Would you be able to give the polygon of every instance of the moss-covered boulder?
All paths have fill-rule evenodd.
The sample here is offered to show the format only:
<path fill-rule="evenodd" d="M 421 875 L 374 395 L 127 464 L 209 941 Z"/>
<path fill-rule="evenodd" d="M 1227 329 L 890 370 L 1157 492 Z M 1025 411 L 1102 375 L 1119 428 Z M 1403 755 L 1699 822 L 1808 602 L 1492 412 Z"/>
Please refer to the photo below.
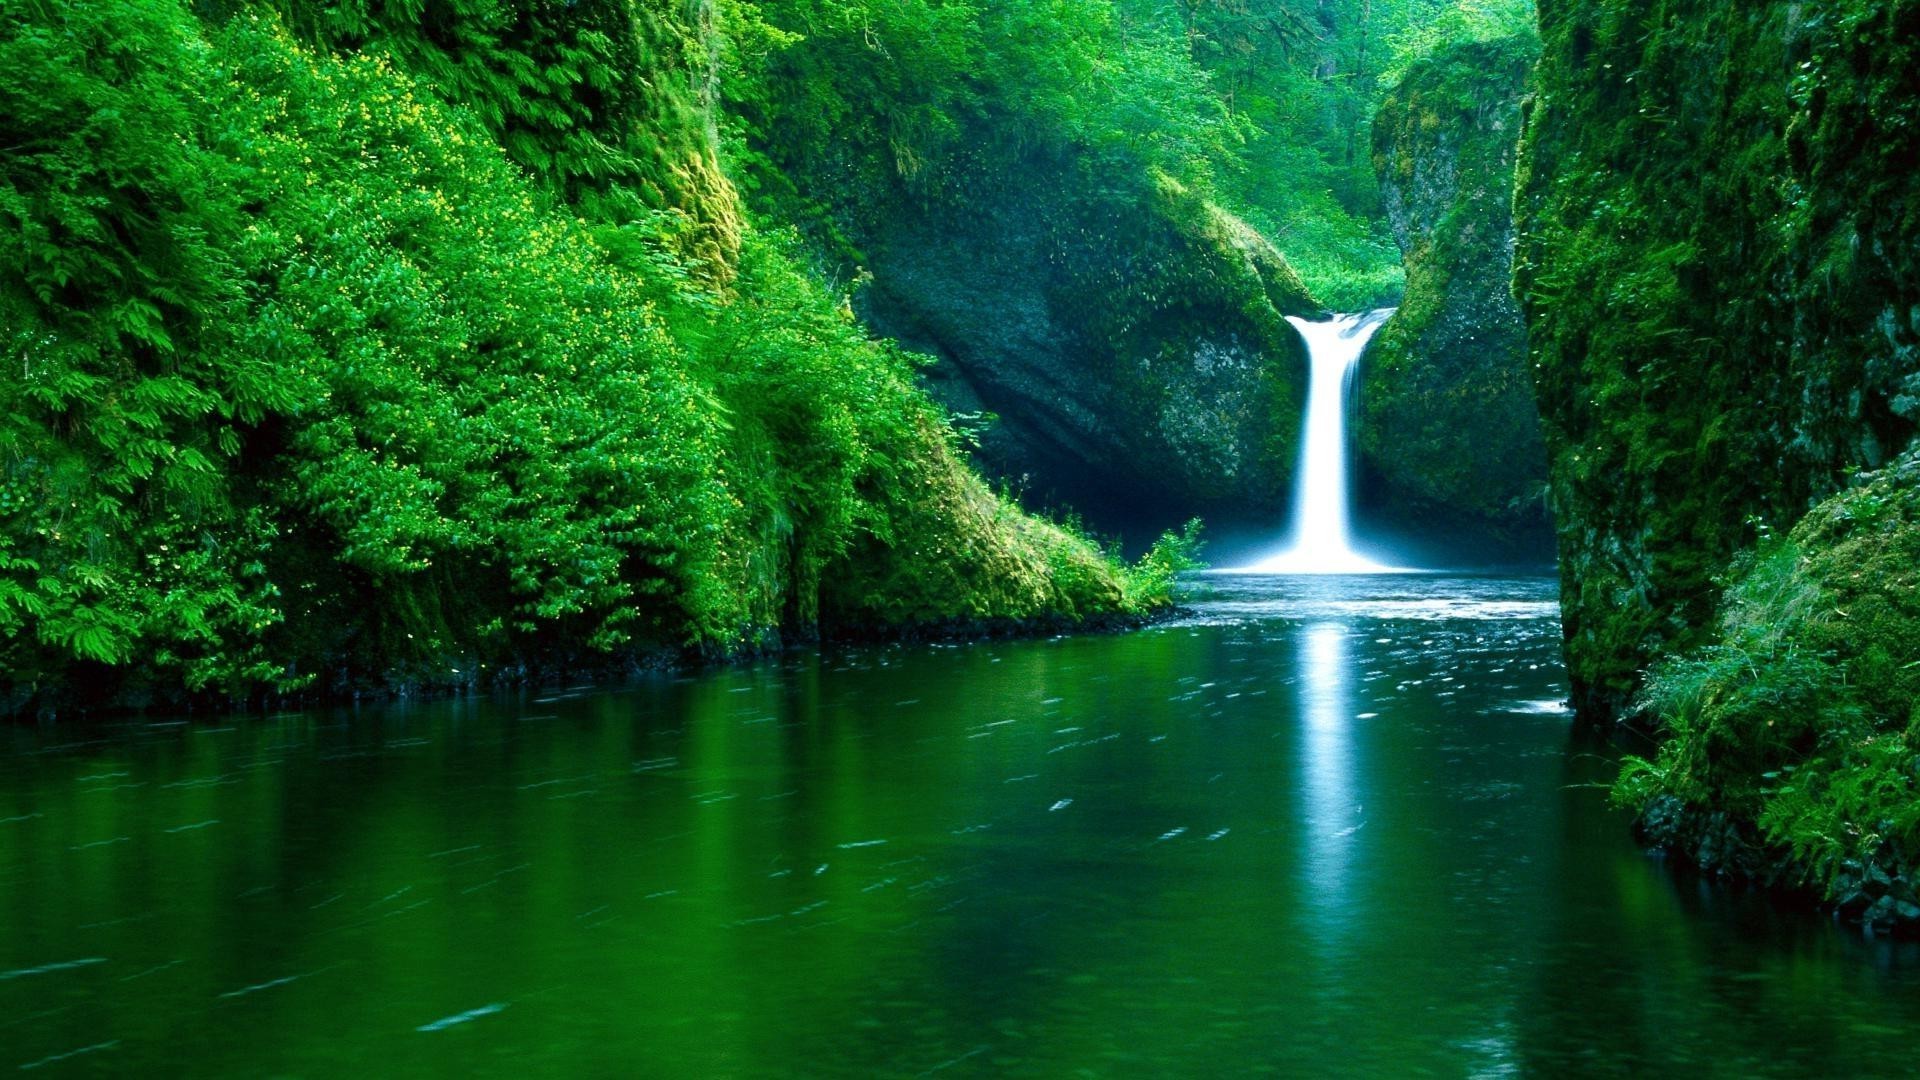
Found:
<path fill-rule="evenodd" d="M 1707 869 L 1807 887 L 1849 915 L 1875 925 L 1920 925 L 1920 459 L 1917 452 L 1821 503 L 1784 538 L 1769 538 L 1741 565 L 1725 595 L 1715 644 L 1655 667 L 1643 701 L 1670 735 L 1652 761 L 1631 762 L 1620 784 L 1621 797 L 1641 812 L 1642 831 L 1654 842 L 1685 854 Z"/>
<path fill-rule="evenodd" d="M 1520 100 L 1539 42 L 1528 35 L 1454 46 L 1417 62 L 1386 99 L 1375 119 L 1373 155 L 1393 233 L 1406 258 L 1407 284 L 1404 303 L 1371 343 L 1363 359 L 1358 439 L 1371 482 L 1366 496 L 1373 512 L 1456 534 L 1484 555 L 1551 550 L 1543 496 L 1547 466 L 1526 358 L 1525 327 L 1510 285 L 1514 243 L 1511 194 L 1520 127 Z"/>
<path fill-rule="evenodd" d="M 872 279 L 863 308 L 879 330 L 941 359 L 928 373 L 929 386 L 954 412 L 996 415 L 975 456 L 988 471 L 1052 503 L 1074 506 L 1105 526 L 1155 531 L 1197 514 L 1278 513 L 1295 464 L 1306 367 L 1303 345 L 1283 316 L 1315 310 L 1301 281 L 1270 242 L 1227 212 L 1168 177 L 1136 176 L 1110 195 L 1092 196 L 1071 162 L 1036 160 L 971 190 L 961 206 L 903 203 L 877 228 L 867 248 Z"/>
<path fill-rule="evenodd" d="M 1650 662 L 1701 644 L 1714 627 L 1718 576 L 1764 525 L 1786 529 L 1857 467 L 1884 465 L 1910 441 L 1920 420 L 1920 141 L 1920 0 L 1804 4 L 1777 0 L 1685 0 L 1661 5 L 1542 0 L 1543 53 L 1529 110 L 1515 203 L 1520 237 L 1514 285 L 1527 316 L 1564 577 L 1563 603 L 1575 700 L 1587 720 L 1607 722 L 1625 709 Z"/>

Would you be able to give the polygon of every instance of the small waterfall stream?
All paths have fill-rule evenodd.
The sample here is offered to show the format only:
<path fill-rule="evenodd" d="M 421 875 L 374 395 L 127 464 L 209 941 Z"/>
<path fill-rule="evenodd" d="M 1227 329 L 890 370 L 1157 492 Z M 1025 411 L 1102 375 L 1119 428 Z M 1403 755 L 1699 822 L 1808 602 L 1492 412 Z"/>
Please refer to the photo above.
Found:
<path fill-rule="evenodd" d="M 1392 313 L 1391 308 L 1360 314 L 1349 314 L 1318 322 L 1288 317 L 1306 341 L 1310 358 L 1309 391 L 1289 544 L 1284 550 L 1242 570 L 1246 572 L 1284 574 L 1363 574 L 1395 571 L 1353 550 L 1350 511 L 1349 443 L 1346 421 L 1358 361 L 1369 340 Z"/>

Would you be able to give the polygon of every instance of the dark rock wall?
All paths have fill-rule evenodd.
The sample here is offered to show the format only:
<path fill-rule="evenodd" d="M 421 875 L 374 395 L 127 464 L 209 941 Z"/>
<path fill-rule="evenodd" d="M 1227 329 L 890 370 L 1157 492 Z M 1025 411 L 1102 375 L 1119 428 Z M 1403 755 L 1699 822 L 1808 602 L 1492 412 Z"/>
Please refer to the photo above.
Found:
<path fill-rule="evenodd" d="M 1765 525 L 1784 530 L 1856 468 L 1881 465 L 1911 441 L 1920 417 L 1920 14 L 1920 1 L 1675 0 L 1661 5 L 1541 0 L 1544 53 L 1529 106 L 1515 208 L 1520 236 L 1514 284 L 1527 318 L 1559 537 L 1568 651 L 1577 704 L 1589 722 L 1604 723 L 1626 711 L 1650 661 L 1704 642 L 1714 619 L 1716 578 Z"/>
<path fill-rule="evenodd" d="M 1407 293 L 1400 308 L 1371 344 L 1363 360 L 1358 437 L 1368 475 L 1370 516 L 1387 519 L 1401 534 L 1446 533 L 1456 540 L 1455 558 L 1488 560 L 1550 553 L 1551 541 L 1543 497 L 1547 469 L 1525 350 L 1525 326 L 1510 286 L 1514 241 L 1510 203 L 1520 127 L 1520 100 L 1539 42 L 1530 36 L 1456 45 L 1416 64 L 1386 99 L 1374 121 L 1374 161 L 1389 219 L 1407 263 Z"/>
<path fill-rule="evenodd" d="M 1197 514 L 1271 517 L 1284 509 L 1297 448 L 1306 367 L 1303 346 L 1283 316 L 1316 310 L 1296 274 L 1269 242 L 1236 218 L 1164 177 L 1121 186 L 1118 195 L 1091 195 L 1071 164 L 1039 157 L 971 190 L 963 200 L 897 206 L 866 246 L 872 282 L 861 303 L 876 330 L 940 358 L 926 378 L 933 393 L 957 413 L 990 412 L 998 418 L 975 455 L 985 469 L 1043 502 L 1074 509 L 1102 528 L 1145 536 Z"/>

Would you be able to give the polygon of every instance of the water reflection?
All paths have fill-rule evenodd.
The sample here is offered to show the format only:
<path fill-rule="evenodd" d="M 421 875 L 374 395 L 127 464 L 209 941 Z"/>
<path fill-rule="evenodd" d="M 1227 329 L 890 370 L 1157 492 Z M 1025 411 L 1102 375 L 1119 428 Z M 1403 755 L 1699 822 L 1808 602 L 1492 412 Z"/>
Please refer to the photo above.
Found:
<path fill-rule="evenodd" d="M 1594 749 L 1568 746 L 1552 581 L 1516 579 L 1236 580 L 1192 622 L 1116 637 L 861 650 L 600 692 L 106 731 L 0 730 L 0 1065 L 143 1075 L 615 1075 L 784 1077 L 1298 1075 L 1900 1074 L 1920 1026 L 1920 976 L 1909 959 L 1752 896 L 1675 878 L 1636 849 L 1599 787 L 1612 765 Z"/>
<path fill-rule="evenodd" d="M 1357 790 L 1353 735 L 1352 682 L 1348 626 L 1335 622 L 1317 622 L 1304 627 L 1299 635 L 1297 696 L 1300 716 L 1300 790 L 1303 801 L 1305 886 L 1317 909 L 1330 917 L 1319 922 L 1324 935 L 1336 932 L 1351 884 L 1351 866 L 1358 833 L 1364 821 Z"/>

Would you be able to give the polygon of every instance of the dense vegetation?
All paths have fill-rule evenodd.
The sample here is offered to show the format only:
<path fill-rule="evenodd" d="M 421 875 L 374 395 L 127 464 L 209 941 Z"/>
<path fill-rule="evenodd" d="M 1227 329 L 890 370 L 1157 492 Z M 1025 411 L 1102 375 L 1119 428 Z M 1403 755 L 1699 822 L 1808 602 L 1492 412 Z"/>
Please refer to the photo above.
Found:
<path fill-rule="evenodd" d="M 1812 888 L 1853 916 L 1878 925 L 1920 921 L 1920 660 L 1920 455 L 1909 454 L 1887 469 L 1861 476 L 1851 488 L 1821 503 L 1784 537 L 1768 537 L 1741 559 L 1723 600 L 1717 643 L 1655 667 L 1645 692 L 1645 705 L 1664 719 L 1668 737 L 1652 760 L 1631 760 L 1619 787 L 1620 798 L 1642 812 L 1644 829 L 1658 842 L 1696 853 L 1708 866 Z"/>
<path fill-rule="evenodd" d="M 1537 75 L 1517 198 L 1520 233 L 1516 286 L 1526 312 L 1559 529 L 1571 673 L 1582 714 L 1602 723 L 1622 713 L 1652 660 L 1707 643 L 1715 622 L 1716 578 L 1764 525 L 1783 531 L 1858 466 L 1880 466 L 1908 442 L 1920 420 L 1920 182 L 1910 163 L 1920 159 L 1920 3 L 1762 4 L 1694 0 L 1657 9 L 1580 1 L 1542 6 L 1545 53 Z"/>
<path fill-rule="evenodd" d="M 764 193 L 805 206 L 820 229 L 845 239 L 854 255 L 888 224 L 903 191 L 973 210 L 998 193 L 982 183 L 1008 163 L 1065 154 L 1078 198 L 1131 200 L 1136 210 L 1154 193 L 1148 176 L 1162 173 L 1240 212 L 1302 267 L 1313 295 L 1341 310 L 1366 306 L 1397 294 L 1400 255 L 1388 236 L 1369 157 L 1368 126 L 1382 96 L 1405 67 L 1443 44 L 1509 35 L 1532 21 L 1532 6 L 1524 0 L 1051 0 L 1015 3 L 941 0 L 787 0 L 730 7 L 739 79 L 729 80 L 741 137 L 802 187 Z"/>
<path fill-rule="evenodd" d="M 1522 233 L 1515 285 L 1527 315 L 1559 530 L 1570 665 L 1582 716 L 1600 724 L 1636 709 L 1670 741 L 1623 776 L 1620 792 L 1654 838 L 1711 868 L 1800 883 L 1875 924 L 1915 919 L 1914 674 L 1920 663 L 1914 616 L 1915 465 L 1901 455 L 1920 427 L 1920 94 L 1920 2 L 1757 3 L 1700 0 L 1650 7 L 1564 0 L 1541 7 L 1545 52 L 1536 77 L 1516 203 Z M 1861 469 L 1880 470 L 1835 495 Z"/>
<path fill-rule="evenodd" d="M 1176 5 L 1183 13 L 1195 57 L 1212 75 L 1243 136 L 1227 183 L 1249 220 L 1271 237 L 1297 266 L 1315 295 L 1334 310 L 1358 310 L 1395 301 L 1402 287 L 1402 252 L 1391 234 L 1371 155 L 1376 140 L 1369 130 L 1387 94 L 1423 59 L 1454 46 L 1530 34 L 1535 18 L 1534 0 L 1268 0 L 1194 0 Z"/>
<path fill-rule="evenodd" d="M 914 359 L 869 337 L 806 267 L 795 240 L 741 213 L 707 138 L 702 30 L 668 4 L 451 5 L 422 14 L 387 5 L 237 5 L 199 17 L 183 3 L 40 0 L 0 16 L 1 302 L 14 378 L 0 387 L 0 654 L 9 711 L 68 697 L 99 701 L 399 683 L 471 683 L 542 661 L 605 663 L 663 647 L 725 652 L 778 633 L 963 620 L 1108 617 L 1164 604 L 1183 544 L 1172 540 L 1138 570 L 1121 570 L 1081 537 L 1018 512 L 967 471 L 948 420 L 914 388 Z"/>

